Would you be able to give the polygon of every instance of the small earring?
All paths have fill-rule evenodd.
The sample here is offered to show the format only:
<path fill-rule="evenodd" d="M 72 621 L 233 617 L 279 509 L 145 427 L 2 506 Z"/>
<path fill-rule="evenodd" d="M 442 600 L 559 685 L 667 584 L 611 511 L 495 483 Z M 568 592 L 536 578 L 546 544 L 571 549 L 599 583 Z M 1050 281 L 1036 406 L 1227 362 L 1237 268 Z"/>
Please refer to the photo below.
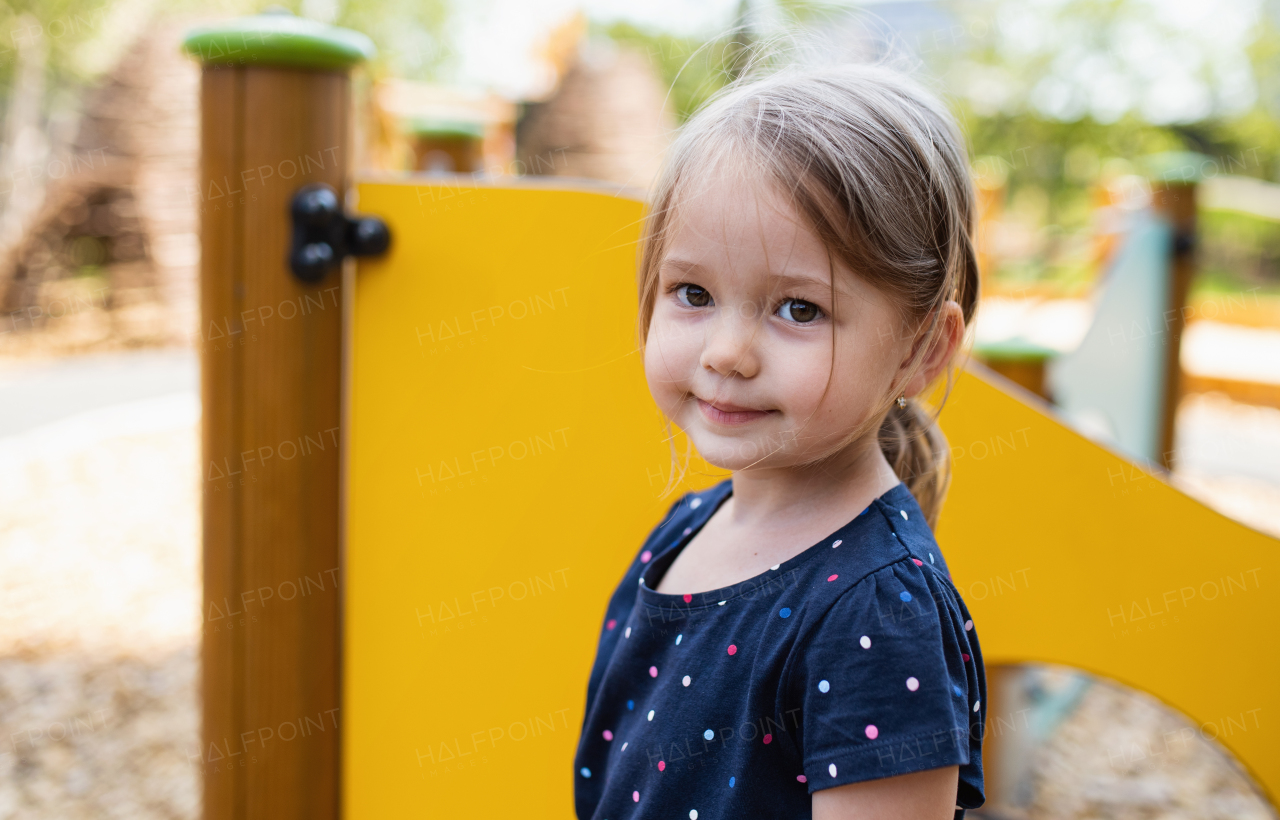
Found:
<path fill-rule="evenodd" d="M 907 403 L 906 400 L 905 395 L 901 395 L 896 401 L 898 408 L 905 408 Z"/>

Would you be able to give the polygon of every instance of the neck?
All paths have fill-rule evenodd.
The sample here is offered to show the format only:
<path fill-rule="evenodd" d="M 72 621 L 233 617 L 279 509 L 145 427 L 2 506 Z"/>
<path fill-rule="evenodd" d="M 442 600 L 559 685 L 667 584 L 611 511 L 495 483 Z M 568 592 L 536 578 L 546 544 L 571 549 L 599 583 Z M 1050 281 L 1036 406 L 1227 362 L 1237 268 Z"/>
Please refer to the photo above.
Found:
<path fill-rule="evenodd" d="M 880 449 L 877 435 L 874 431 L 833 458 L 811 466 L 741 470 L 733 474 L 733 489 L 731 517 L 735 523 L 748 524 L 797 518 L 825 518 L 833 516 L 842 520 L 857 514 L 871 502 L 898 484 L 899 480 Z"/>

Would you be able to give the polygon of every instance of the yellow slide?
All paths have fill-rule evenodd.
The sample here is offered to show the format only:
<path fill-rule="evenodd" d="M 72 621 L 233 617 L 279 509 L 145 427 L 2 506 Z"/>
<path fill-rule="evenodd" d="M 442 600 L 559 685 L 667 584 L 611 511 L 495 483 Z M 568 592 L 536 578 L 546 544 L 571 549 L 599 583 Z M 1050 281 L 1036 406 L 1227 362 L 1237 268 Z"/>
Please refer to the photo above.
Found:
<path fill-rule="evenodd" d="M 646 390 L 635 332 L 635 258 L 642 204 L 605 187 L 420 181 L 366 182 L 358 187 L 360 211 L 386 219 L 395 241 L 386 257 L 360 261 L 355 288 L 347 481 L 343 811 L 352 820 L 410 817 L 573 817 L 572 765 L 589 671 L 607 598 L 644 537 L 673 499 L 664 495 L 674 464 L 667 431 Z M 960 591 L 980 624 L 988 664 L 1030 660 L 1069 664 L 1150 692 L 1184 713 L 1244 763 L 1275 804 L 1280 785 L 1280 737 L 1265 728 L 1280 705 L 1280 599 L 1272 589 L 1280 543 L 1220 516 L 1124 459 L 1073 432 L 1026 399 L 972 369 L 961 376 L 941 418 L 956 459 L 955 478 L 938 532 Z M 704 486 L 720 476 L 686 475 L 684 486 Z"/>

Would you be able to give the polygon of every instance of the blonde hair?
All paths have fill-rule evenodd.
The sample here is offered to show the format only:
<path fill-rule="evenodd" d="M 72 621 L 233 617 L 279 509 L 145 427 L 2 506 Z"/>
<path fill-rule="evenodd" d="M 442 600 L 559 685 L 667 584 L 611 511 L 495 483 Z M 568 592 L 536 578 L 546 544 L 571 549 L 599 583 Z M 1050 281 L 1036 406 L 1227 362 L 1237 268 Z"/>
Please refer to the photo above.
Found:
<path fill-rule="evenodd" d="M 748 164 L 790 197 L 791 204 L 823 241 L 831 255 L 896 303 L 905 333 L 918 340 L 903 384 L 919 370 L 940 329 L 941 306 L 950 299 L 959 303 L 967 327 L 971 322 L 977 305 L 979 279 L 973 239 L 975 200 L 964 143 L 955 122 L 938 99 L 901 73 L 875 66 L 843 65 L 831 67 L 783 69 L 761 79 L 743 78 L 719 92 L 681 129 L 651 194 L 642 241 L 638 276 L 640 342 L 645 344 L 657 296 L 658 270 L 664 253 L 666 233 L 681 194 L 697 177 L 721 166 L 721 160 Z M 880 418 L 878 441 L 887 461 L 918 501 L 931 526 L 935 527 L 951 477 L 950 448 L 936 422 L 941 403 L 932 413 L 913 398 L 900 408 L 891 394 L 831 454 L 865 435 Z M 946 363 L 947 394 L 953 382 L 952 362 Z"/>

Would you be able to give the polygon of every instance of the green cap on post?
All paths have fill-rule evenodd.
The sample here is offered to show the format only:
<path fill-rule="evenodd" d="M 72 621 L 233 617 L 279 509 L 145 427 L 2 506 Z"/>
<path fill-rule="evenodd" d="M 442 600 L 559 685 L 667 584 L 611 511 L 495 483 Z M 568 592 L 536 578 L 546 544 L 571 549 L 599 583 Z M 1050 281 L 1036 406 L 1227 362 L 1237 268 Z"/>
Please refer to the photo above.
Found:
<path fill-rule="evenodd" d="M 403 119 L 401 125 L 407 133 L 421 137 L 484 139 L 485 132 L 484 124 L 475 121 L 415 117 Z"/>
<path fill-rule="evenodd" d="M 1185 151 L 1175 151 L 1154 154 L 1143 159 L 1142 166 L 1151 181 L 1164 183 L 1168 185 L 1177 184 L 1195 184 L 1204 180 L 1206 166 L 1213 166 L 1216 175 L 1217 164 L 1212 158 L 1200 153 Z"/>
<path fill-rule="evenodd" d="M 990 361 L 1020 361 L 1031 362 L 1044 361 L 1059 355 L 1060 351 L 1031 341 L 1021 337 L 1016 336 L 1006 339 L 975 343 L 972 350 L 975 356 Z"/>
<path fill-rule="evenodd" d="M 343 70 L 372 58 L 376 52 L 373 42 L 365 35 L 355 31 L 331 26 L 283 12 L 269 12 L 190 30 L 182 43 L 184 51 L 200 60 L 203 65 L 270 65 L 319 70 Z"/>

